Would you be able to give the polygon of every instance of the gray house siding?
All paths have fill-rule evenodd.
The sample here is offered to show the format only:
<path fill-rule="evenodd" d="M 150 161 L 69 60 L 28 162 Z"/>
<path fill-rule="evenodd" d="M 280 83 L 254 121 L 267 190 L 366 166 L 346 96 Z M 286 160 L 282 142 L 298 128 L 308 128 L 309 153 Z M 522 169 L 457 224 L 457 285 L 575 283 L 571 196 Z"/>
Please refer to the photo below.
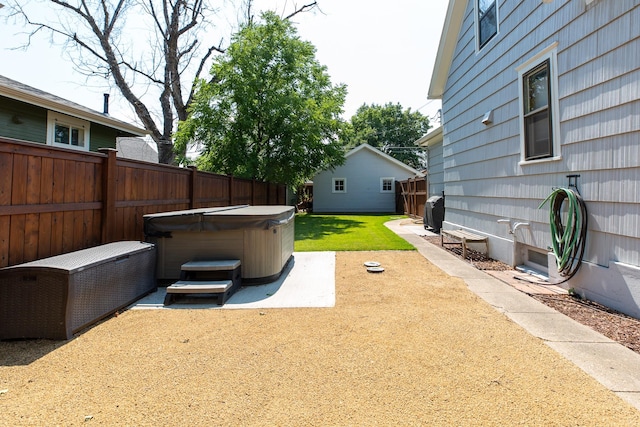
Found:
<path fill-rule="evenodd" d="M 582 0 L 563 2 L 516 2 L 503 0 L 499 2 L 500 32 L 482 51 L 476 52 L 473 2 L 469 0 L 460 29 L 443 96 L 443 156 L 446 214 L 444 228 L 467 228 L 490 236 L 491 256 L 510 263 L 518 263 L 523 255 L 516 249 L 527 245 L 545 252 L 550 243 L 548 208 L 538 209 L 538 205 L 557 187 L 567 187 L 567 174 L 579 174 L 577 185 L 589 212 L 589 226 L 584 267 L 568 286 L 582 287 L 586 294 L 637 316 L 640 312 L 640 284 L 624 279 L 617 286 L 626 286 L 625 291 L 615 290 L 596 277 L 597 268 L 623 265 L 640 266 L 640 147 L 638 138 L 640 127 L 640 7 L 635 0 L 595 1 L 588 5 Z M 518 72 L 517 67 L 556 42 L 558 111 L 561 158 L 554 161 L 521 163 Z M 508 227 L 496 221 L 503 218 L 531 225 L 516 232 L 516 245 Z M 487 127 L 481 123 L 482 115 L 493 110 L 493 123 Z M 621 301 L 623 295 L 630 303 Z"/>
<path fill-rule="evenodd" d="M 404 180 L 415 176 L 416 172 L 407 166 L 403 166 L 389 161 L 384 155 L 379 155 L 370 149 L 361 149 L 348 156 L 345 164 L 332 170 L 324 171 L 316 175 L 313 179 L 314 192 L 313 211 L 319 213 L 395 213 L 395 184 L 393 192 L 387 193 L 381 192 L 381 178 L 392 178 L 396 181 Z M 341 178 L 346 180 L 346 193 L 333 193 L 333 178 Z"/>
<path fill-rule="evenodd" d="M 441 195 L 444 191 L 444 179 L 443 156 L 442 157 L 443 149 L 442 142 L 439 142 L 430 147 L 429 146 L 427 159 L 428 165 L 428 196 Z"/>

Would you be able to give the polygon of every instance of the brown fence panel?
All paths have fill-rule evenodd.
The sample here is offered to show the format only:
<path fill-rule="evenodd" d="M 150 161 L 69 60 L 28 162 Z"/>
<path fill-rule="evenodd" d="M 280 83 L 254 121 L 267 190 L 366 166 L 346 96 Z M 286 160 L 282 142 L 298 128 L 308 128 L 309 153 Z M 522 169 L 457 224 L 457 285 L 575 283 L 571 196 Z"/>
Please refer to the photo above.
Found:
<path fill-rule="evenodd" d="M 236 178 L 188 169 L 117 158 L 115 150 L 107 150 L 103 153 L 81 152 L 10 139 L 0 138 L 0 268 L 90 247 L 113 241 L 143 239 L 143 218 L 144 214 L 204 207 L 212 207 L 242 204 L 260 205 L 265 204 L 286 204 L 286 186 Z"/>
<path fill-rule="evenodd" d="M 228 176 L 199 171 L 191 168 L 194 181 L 193 185 L 194 197 L 194 208 L 226 206 L 230 204 L 230 189 L 229 182 L 231 178 Z"/>
<path fill-rule="evenodd" d="M 101 175 L 103 156 L 95 153 L 82 153 L 24 142 L 0 140 L 0 267 L 17 264 L 66 252 L 100 243 L 101 203 L 100 178 L 96 183 L 96 177 Z"/>
<path fill-rule="evenodd" d="M 422 218 L 424 213 L 424 209 L 427 199 L 427 177 L 416 177 L 403 181 L 396 182 L 396 193 L 399 197 L 397 199 L 397 203 L 401 203 L 401 211 L 406 215 L 416 218 Z"/>

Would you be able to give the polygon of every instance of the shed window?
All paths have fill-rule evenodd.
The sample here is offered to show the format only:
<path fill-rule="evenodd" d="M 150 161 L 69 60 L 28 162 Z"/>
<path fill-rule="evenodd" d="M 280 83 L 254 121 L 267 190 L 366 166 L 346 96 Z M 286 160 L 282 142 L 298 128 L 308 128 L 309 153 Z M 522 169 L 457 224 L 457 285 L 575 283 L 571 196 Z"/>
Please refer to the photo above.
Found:
<path fill-rule="evenodd" d="M 347 191 L 346 178 L 333 178 L 332 181 L 332 192 L 335 193 L 346 193 Z"/>
<path fill-rule="evenodd" d="M 497 0 L 476 0 L 476 9 L 478 49 L 480 49 L 497 34 L 498 28 L 498 23 Z"/>
<path fill-rule="evenodd" d="M 380 192 L 383 193 L 389 193 L 394 192 L 394 185 L 395 179 L 392 177 L 384 177 L 380 179 Z"/>

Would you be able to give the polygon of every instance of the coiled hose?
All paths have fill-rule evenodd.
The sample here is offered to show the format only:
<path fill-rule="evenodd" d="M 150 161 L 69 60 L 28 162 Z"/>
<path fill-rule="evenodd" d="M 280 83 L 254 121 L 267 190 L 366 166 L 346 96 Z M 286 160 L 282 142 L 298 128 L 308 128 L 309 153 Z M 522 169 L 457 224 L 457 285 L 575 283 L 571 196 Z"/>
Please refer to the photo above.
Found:
<path fill-rule="evenodd" d="M 538 206 L 541 208 L 550 201 L 550 224 L 553 250 L 557 261 L 558 273 L 565 278 L 561 283 L 565 282 L 574 276 L 580 267 L 584 255 L 587 230 L 587 213 L 586 206 L 581 196 L 571 188 L 557 188 Z M 566 226 L 562 222 L 562 209 L 566 200 L 568 203 Z"/>

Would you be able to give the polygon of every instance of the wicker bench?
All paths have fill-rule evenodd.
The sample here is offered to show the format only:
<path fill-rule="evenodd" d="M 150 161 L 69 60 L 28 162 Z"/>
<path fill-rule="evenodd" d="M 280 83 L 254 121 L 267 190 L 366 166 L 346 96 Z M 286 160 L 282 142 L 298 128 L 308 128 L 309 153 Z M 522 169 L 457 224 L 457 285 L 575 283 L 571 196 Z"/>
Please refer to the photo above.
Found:
<path fill-rule="evenodd" d="M 467 244 L 472 243 L 484 243 L 486 250 L 487 255 L 488 253 L 488 238 L 485 236 L 474 234 L 464 230 L 460 229 L 458 230 L 441 230 L 441 246 L 443 247 L 448 244 L 461 244 L 462 248 L 462 255 L 464 259 L 466 259 L 467 249 Z M 456 241 L 454 242 L 445 242 L 444 239 L 445 236 Z"/>
<path fill-rule="evenodd" d="M 143 296 L 156 290 L 155 271 L 156 253 L 154 245 L 135 241 L 124 241 L 111 243 L 65 254 L 0 269 L 0 339 L 23 339 L 27 338 L 70 339 L 74 333 L 127 306 Z"/>

